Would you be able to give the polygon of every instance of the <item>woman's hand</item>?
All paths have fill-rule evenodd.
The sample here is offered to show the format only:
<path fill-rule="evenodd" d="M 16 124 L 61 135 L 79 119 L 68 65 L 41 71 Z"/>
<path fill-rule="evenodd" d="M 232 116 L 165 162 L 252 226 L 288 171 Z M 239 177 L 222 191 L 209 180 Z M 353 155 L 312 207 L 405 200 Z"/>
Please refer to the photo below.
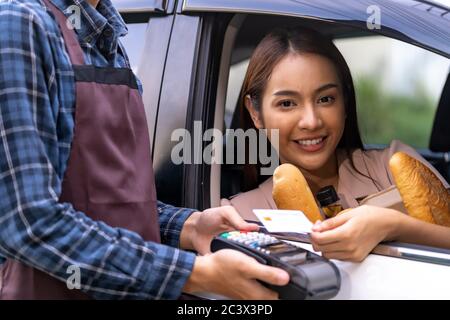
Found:
<path fill-rule="evenodd" d="M 232 206 L 223 206 L 205 210 L 202 212 L 194 212 L 186 221 L 181 232 L 180 241 L 180 247 L 183 249 L 194 250 L 201 254 L 205 254 L 210 252 L 210 245 L 214 236 L 224 232 L 234 230 L 256 231 L 260 228 L 257 224 L 247 223 L 242 218 Z"/>
<path fill-rule="evenodd" d="M 390 209 L 364 205 L 348 211 L 335 217 L 321 222 L 319 220 L 313 227 L 311 237 L 314 250 L 321 252 L 324 257 L 332 259 L 346 260 L 360 262 L 372 251 L 374 247 L 384 240 L 389 240 L 396 226 L 396 220 L 400 212 Z"/>

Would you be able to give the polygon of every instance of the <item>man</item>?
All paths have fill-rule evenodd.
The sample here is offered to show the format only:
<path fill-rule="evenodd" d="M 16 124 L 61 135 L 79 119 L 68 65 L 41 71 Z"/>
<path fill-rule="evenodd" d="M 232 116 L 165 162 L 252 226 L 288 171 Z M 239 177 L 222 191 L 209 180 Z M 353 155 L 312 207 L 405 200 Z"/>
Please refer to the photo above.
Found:
<path fill-rule="evenodd" d="M 126 55 L 117 39 L 126 33 L 124 22 L 108 0 L 0 0 L 0 133 L 1 137 L 0 160 L 0 237 L 1 299 L 81 299 L 86 298 L 171 299 L 178 298 L 182 291 L 190 293 L 208 291 L 236 298 L 277 298 L 276 293 L 261 285 L 256 279 L 281 286 L 288 282 L 288 274 L 282 270 L 258 264 L 254 259 L 235 251 L 225 250 L 199 257 L 179 248 L 208 254 L 211 238 L 222 231 L 233 229 L 257 230 L 257 225 L 245 223 L 231 207 L 214 208 L 199 212 L 190 209 L 178 208 L 157 202 L 151 160 L 147 125 L 138 84 L 130 69 Z M 63 12 L 74 5 L 80 10 L 80 27 L 72 31 Z M 78 269 L 80 283 L 68 281 Z M 81 290 L 69 290 L 67 283 Z"/>

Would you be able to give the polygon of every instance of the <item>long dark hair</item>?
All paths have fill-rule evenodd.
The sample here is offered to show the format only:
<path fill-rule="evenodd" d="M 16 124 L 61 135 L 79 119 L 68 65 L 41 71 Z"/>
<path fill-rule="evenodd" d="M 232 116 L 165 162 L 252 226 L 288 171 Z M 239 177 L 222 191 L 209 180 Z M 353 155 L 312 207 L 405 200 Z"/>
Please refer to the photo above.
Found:
<path fill-rule="evenodd" d="M 275 66 L 286 56 L 291 53 L 300 54 L 310 53 L 319 55 L 329 59 L 334 64 L 342 87 L 346 114 L 345 125 L 342 137 L 338 144 L 337 148 L 345 149 L 350 156 L 351 149 L 363 149 L 363 144 L 360 135 L 357 121 L 355 93 L 352 77 L 348 66 L 343 56 L 329 38 L 311 29 L 298 28 L 282 28 L 274 30 L 265 36 L 256 48 L 251 57 L 240 95 L 240 105 L 241 125 L 244 130 L 254 128 L 254 124 L 245 105 L 245 98 L 248 94 L 255 109 L 259 111 L 262 105 L 262 97 L 268 81 Z M 261 181 L 259 171 L 261 164 L 247 165 L 244 171 L 244 181 L 243 190 L 249 190 L 255 188 Z"/>

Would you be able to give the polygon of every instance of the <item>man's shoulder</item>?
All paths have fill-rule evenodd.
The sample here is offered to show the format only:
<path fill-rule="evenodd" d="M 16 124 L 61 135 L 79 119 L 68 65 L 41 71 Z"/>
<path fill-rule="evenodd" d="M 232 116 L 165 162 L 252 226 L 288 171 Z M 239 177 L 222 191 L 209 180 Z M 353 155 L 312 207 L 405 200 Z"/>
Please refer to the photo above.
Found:
<path fill-rule="evenodd" d="M 50 16 L 41 0 L 0 0 L 0 21 L 4 22 L 8 22 L 25 24 L 30 21 L 38 25 L 43 29 L 48 31 L 52 31 L 55 26 L 55 22 Z"/>
<path fill-rule="evenodd" d="M 8 16 L 17 16 L 23 14 L 40 17 L 47 13 L 42 1 L 38 0 L 0 0 L 0 12 L 3 17 Z"/>

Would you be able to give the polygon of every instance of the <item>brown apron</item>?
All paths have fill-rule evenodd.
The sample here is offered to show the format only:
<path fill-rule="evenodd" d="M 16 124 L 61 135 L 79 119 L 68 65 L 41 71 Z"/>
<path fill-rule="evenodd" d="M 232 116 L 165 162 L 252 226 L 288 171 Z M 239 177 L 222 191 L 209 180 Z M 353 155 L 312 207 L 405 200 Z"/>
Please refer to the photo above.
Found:
<path fill-rule="evenodd" d="M 75 74 L 76 90 L 75 123 L 73 139 L 67 167 L 62 184 L 61 202 L 71 203 L 76 210 L 83 212 L 93 220 L 102 221 L 112 227 L 121 227 L 136 232 L 146 241 L 160 242 L 160 233 L 156 201 L 156 192 L 153 173 L 149 138 L 144 107 L 133 72 L 127 68 L 105 68 L 85 65 L 83 54 L 75 33 L 66 26 L 66 18 L 62 12 L 48 0 L 43 1 L 54 15 L 60 27 Z M 0 295 L 0 299 L 86 299 L 89 297 L 80 290 L 69 290 L 66 284 L 40 271 L 10 259 L 3 267 L 3 287 Z"/>

